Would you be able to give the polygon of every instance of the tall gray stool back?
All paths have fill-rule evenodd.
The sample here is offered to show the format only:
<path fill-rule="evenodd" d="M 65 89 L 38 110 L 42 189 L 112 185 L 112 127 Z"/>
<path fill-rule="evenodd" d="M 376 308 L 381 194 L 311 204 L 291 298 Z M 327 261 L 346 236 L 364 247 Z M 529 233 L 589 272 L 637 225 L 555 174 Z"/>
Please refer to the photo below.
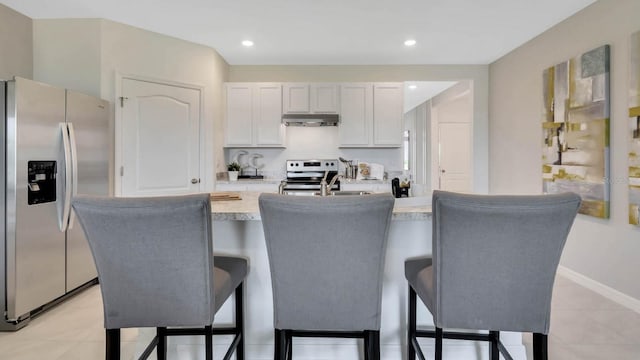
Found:
<path fill-rule="evenodd" d="M 145 360 L 157 345 L 158 360 L 166 358 L 166 335 L 206 335 L 206 358 L 212 360 L 212 334 L 231 334 L 236 336 L 225 358 L 229 358 L 235 349 L 239 360 L 243 358 L 242 284 L 249 268 L 245 258 L 213 255 L 211 213 L 209 193 L 183 196 L 147 198 L 105 198 L 82 196 L 74 198 L 73 207 L 83 227 L 96 263 L 104 307 L 104 323 L 106 331 L 106 359 L 120 359 L 120 329 L 132 327 L 157 327 L 157 335 L 141 356 Z M 234 327 L 222 328 L 212 328 L 214 315 L 235 289 L 236 296 L 236 323 Z"/>
<path fill-rule="evenodd" d="M 534 332 L 534 359 L 546 359 L 546 336 L 549 330 L 550 308 L 553 284 L 561 253 L 580 204 L 580 196 L 571 193 L 555 195 L 525 196 L 503 196 L 469 195 L 435 191 L 432 202 L 433 218 L 432 257 L 408 259 L 405 263 L 405 274 L 409 284 L 408 359 L 415 359 L 416 350 L 423 359 L 416 337 L 436 337 L 436 359 L 442 358 L 442 338 L 450 338 L 491 341 L 491 359 L 497 360 L 500 352 L 507 358 L 507 353 L 499 340 L 499 331 Z M 417 331 L 416 326 L 416 293 L 434 316 L 435 331 Z M 442 332 L 443 328 L 478 330 L 490 330 L 489 335 Z"/>
<path fill-rule="evenodd" d="M 364 338 L 366 359 L 379 359 L 379 333 L 381 317 L 381 290 L 387 241 L 394 200 L 391 194 L 358 196 L 299 197 L 286 195 L 262 194 L 259 201 L 271 272 L 274 305 L 275 349 L 275 359 L 291 358 L 292 346 L 291 337 L 345 337 Z"/>

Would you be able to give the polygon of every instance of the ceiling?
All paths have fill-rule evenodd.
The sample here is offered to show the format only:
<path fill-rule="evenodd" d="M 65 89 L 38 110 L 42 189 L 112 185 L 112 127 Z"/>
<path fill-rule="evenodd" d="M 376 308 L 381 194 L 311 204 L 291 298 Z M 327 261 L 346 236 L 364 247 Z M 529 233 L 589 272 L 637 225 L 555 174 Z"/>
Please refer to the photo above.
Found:
<path fill-rule="evenodd" d="M 53 18 L 104 18 L 212 47 L 231 65 L 380 64 L 487 64 L 492 62 L 590 4 L 596 0 L 296 0 L 58 0 L 0 0 L 3 4 L 34 19 Z M 402 43 L 411 38 L 418 42 L 414 47 L 407 47 Z M 248 48 L 240 45 L 242 40 L 252 40 L 255 46 Z"/>

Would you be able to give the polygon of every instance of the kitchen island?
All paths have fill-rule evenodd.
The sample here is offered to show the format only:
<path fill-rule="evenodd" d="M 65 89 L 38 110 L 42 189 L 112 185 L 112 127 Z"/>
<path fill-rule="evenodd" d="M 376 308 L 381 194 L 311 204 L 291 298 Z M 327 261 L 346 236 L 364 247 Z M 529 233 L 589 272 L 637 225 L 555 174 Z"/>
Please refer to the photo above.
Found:
<path fill-rule="evenodd" d="M 214 242 L 214 248 L 217 253 L 245 256 L 249 258 L 250 269 L 245 288 L 245 299 L 246 359 L 273 359 L 273 347 L 274 341 L 271 281 L 267 253 L 258 205 L 259 192 L 241 192 L 242 200 L 218 201 L 212 202 Z M 404 275 L 404 260 L 409 257 L 431 254 L 431 215 L 430 198 L 399 199 L 394 208 L 388 242 L 383 283 L 381 333 L 381 359 L 390 360 L 406 359 L 406 347 L 407 285 Z M 294 338 L 294 359 L 359 359 L 363 357 L 362 344 L 355 339 L 305 338 Z M 445 341 L 444 354 L 447 359 L 486 359 L 488 352 L 486 344 L 456 341 L 452 343 Z M 193 347 L 188 344 L 203 344 L 203 338 L 178 337 L 169 341 L 169 358 L 184 359 L 203 358 L 203 347 Z M 526 359 L 525 350 L 519 333 L 511 334 L 505 333 L 502 337 L 504 344 L 508 347 L 515 359 Z M 216 315 L 216 324 L 233 323 L 233 299 L 229 300 Z M 232 337 L 214 337 L 214 358 L 221 358 Z M 431 316 L 424 306 L 420 305 L 418 309 L 418 325 L 433 325 Z M 433 340 L 420 340 L 426 355 L 433 351 Z M 154 330 L 141 332 L 142 341 L 151 340 Z M 338 236 L 338 229 L 327 229 L 329 236 Z"/>

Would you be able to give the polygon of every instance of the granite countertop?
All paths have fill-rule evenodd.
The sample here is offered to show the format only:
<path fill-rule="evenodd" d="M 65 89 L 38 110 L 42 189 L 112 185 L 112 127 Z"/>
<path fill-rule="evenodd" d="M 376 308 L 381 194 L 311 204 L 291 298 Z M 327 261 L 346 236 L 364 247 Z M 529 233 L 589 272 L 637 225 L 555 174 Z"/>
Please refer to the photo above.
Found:
<path fill-rule="evenodd" d="M 262 179 L 238 179 L 237 181 L 219 180 L 215 181 L 219 184 L 278 184 L 284 179 L 268 178 Z M 367 180 L 345 179 L 343 178 L 339 180 L 343 184 L 369 184 L 373 185 L 382 184 L 390 184 L 390 180 Z"/>
<path fill-rule="evenodd" d="M 368 180 L 362 179 L 347 179 L 343 178 L 339 180 L 341 181 L 339 182 L 346 184 L 390 184 L 390 180 L 384 180 L 372 179 Z"/>
<path fill-rule="evenodd" d="M 238 192 L 243 200 L 216 201 L 212 202 L 212 206 L 213 220 L 261 220 L 258 205 L 259 192 Z M 392 220 L 431 220 L 431 211 L 430 200 L 428 205 L 424 205 L 425 202 L 417 201 L 405 202 L 407 201 L 397 201 L 393 211 Z"/>
<path fill-rule="evenodd" d="M 265 178 L 263 179 L 238 179 L 237 181 L 219 180 L 216 181 L 217 184 L 278 184 L 283 180 L 281 179 Z"/>

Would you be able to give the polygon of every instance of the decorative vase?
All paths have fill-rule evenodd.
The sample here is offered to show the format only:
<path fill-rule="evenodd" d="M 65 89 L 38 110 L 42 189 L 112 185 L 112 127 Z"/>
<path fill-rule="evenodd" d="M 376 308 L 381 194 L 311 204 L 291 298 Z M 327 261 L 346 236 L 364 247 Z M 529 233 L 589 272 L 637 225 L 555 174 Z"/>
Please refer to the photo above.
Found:
<path fill-rule="evenodd" d="M 229 181 L 237 181 L 238 179 L 238 177 L 239 171 L 228 171 L 228 175 Z"/>

